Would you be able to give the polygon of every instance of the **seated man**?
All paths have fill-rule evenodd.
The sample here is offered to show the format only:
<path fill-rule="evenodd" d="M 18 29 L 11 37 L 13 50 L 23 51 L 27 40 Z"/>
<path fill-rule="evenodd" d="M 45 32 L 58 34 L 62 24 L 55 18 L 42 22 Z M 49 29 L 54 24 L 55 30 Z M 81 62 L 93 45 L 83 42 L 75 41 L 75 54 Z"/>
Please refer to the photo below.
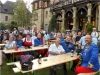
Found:
<path fill-rule="evenodd" d="M 92 37 L 90 35 L 86 35 L 85 38 L 86 45 L 84 47 L 79 57 L 77 58 L 82 59 L 82 63 L 78 66 L 77 66 L 75 70 L 76 74 L 82 73 L 86 73 L 95 72 L 99 70 L 99 66 L 98 55 L 98 50 L 99 52 L 97 45 L 93 44 L 92 41 Z"/>
<path fill-rule="evenodd" d="M 39 34 L 38 32 L 37 37 L 38 38 L 34 39 L 34 46 L 38 46 L 43 45 L 42 41 L 40 40 L 41 36 L 40 32 Z"/>
<path fill-rule="evenodd" d="M 57 33 L 57 38 L 60 38 L 61 40 L 62 43 L 64 40 L 64 38 L 63 38 L 61 33 Z"/>
<path fill-rule="evenodd" d="M 71 41 L 71 37 L 70 36 L 66 36 L 65 41 L 61 42 L 61 44 L 63 47 L 66 53 L 71 52 L 71 50 L 76 50 L 75 46 L 74 45 Z M 73 71 L 76 65 L 76 63 L 74 61 L 71 69 Z"/>
<path fill-rule="evenodd" d="M 61 42 L 61 44 L 63 47 L 66 53 L 71 52 L 71 50 L 76 50 L 76 49 L 73 43 L 71 42 L 69 41 L 71 41 L 71 37 L 70 36 L 66 36 L 65 41 Z"/>
<path fill-rule="evenodd" d="M 15 43 L 16 41 L 17 48 L 19 48 L 23 46 L 22 35 L 18 34 L 16 37 Z"/>
<path fill-rule="evenodd" d="M 49 51 L 49 56 L 53 56 L 65 53 L 65 51 L 61 45 L 60 44 L 60 38 L 56 38 L 56 39 L 55 43 L 50 45 L 49 49 L 48 53 Z M 54 73 L 56 75 L 56 70 L 54 69 L 58 68 L 56 67 L 60 65 L 58 65 L 50 68 L 50 75 L 52 75 Z M 64 71 L 64 75 L 67 75 L 66 67 L 65 64 L 62 64 Z"/>
<path fill-rule="evenodd" d="M 23 45 L 22 36 L 23 35 L 19 34 L 16 36 L 16 40 L 15 40 L 17 48 L 21 48 Z M 19 55 L 23 55 L 25 53 L 21 52 L 19 52 L 14 54 L 16 55 L 14 56 Z"/>
<path fill-rule="evenodd" d="M 37 35 L 37 37 L 38 38 L 34 39 L 34 46 L 43 46 L 43 44 L 41 40 L 40 41 L 41 35 L 39 32 Z M 35 52 L 37 52 L 42 55 L 43 58 L 47 52 L 47 50 L 38 50 Z M 39 56 L 38 54 L 37 58 Z"/>

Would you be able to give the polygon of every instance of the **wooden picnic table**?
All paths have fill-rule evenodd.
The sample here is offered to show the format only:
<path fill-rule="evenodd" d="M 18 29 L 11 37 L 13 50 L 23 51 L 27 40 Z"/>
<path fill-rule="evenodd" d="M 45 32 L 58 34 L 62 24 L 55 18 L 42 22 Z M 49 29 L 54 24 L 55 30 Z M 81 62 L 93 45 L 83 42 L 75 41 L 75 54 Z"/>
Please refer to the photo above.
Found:
<path fill-rule="evenodd" d="M 33 63 L 32 69 L 28 71 L 22 71 L 21 68 L 20 62 L 16 62 L 14 63 L 17 68 L 14 68 L 13 67 L 13 71 L 16 72 L 16 69 L 18 70 L 19 69 L 18 73 L 19 72 L 24 73 L 33 72 L 37 70 L 49 67 L 60 64 L 64 63 L 75 60 L 76 58 L 77 60 L 77 54 L 74 55 L 74 57 L 70 57 L 72 56 L 68 53 L 69 54 L 63 54 L 49 57 L 42 58 L 42 63 L 43 64 L 39 64 L 38 62 L 38 59 L 36 59 L 32 61 Z M 47 59 L 47 61 L 43 61 L 45 59 Z"/>
<path fill-rule="evenodd" d="M 5 46 L 5 44 L 0 44 L 0 46 Z"/>
<path fill-rule="evenodd" d="M 46 44 L 45 46 L 41 46 L 33 47 L 29 49 L 21 48 L 23 49 L 13 50 L 15 49 L 11 50 L 3 50 L 3 51 L 5 54 L 14 53 L 22 52 L 31 51 L 39 50 L 44 49 L 48 49 L 48 46 Z"/>

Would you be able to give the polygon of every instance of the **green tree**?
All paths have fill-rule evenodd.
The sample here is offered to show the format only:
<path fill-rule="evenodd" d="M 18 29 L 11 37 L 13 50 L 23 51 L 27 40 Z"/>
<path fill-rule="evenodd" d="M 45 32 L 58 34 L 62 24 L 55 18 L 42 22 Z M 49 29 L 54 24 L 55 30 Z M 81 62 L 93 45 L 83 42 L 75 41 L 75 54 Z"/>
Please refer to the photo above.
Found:
<path fill-rule="evenodd" d="M 49 30 L 49 32 L 54 31 L 55 28 L 56 30 L 57 20 L 57 19 L 55 15 L 52 15 L 52 17 L 50 21 Z"/>
<path fill-rule="evenodd" d="M 92 30 L 94 26 L 93 27 L 92 23 L 88 23 L 86 27 L 86 30 L 88 34 L 91 34 Z"/>
<path fill-rule="evenodd" d="M 28 25 L 31 25 L 31 21 L 30 23 L 31 18 L 31 14 L 27 8 L 26 5 L 23 0 L 19 0 L 21 1 L 18 1 L 16 6 L 15 6 L 13 10 L 14 12 L 14 16 L 13 17 L 14 21 L 16 21 L 18 25 L 24 27 Z"/>
<path fill-rule="evenodd" d="M 6 28 L 4 23 L 0 23 L 0 28 L 1 30 L 5 30 Z"/>
<path fill-rule="evenodd" d="M 32 25 L 36 25 L 35 22 L 35 18 L 38 17 L 38 13 L 36 12 L 35 5 L 33 5 L 32 16 L 34 23 L 33 21 Z"/>
<path fill-rule="evenodd" d="M 9 28 L 11 31 L 15 28 L 19 29 L 18 28 L 19 24 L 18 26 L 17 23 L 14 21 L 13 21 L 9 24 Z"/>

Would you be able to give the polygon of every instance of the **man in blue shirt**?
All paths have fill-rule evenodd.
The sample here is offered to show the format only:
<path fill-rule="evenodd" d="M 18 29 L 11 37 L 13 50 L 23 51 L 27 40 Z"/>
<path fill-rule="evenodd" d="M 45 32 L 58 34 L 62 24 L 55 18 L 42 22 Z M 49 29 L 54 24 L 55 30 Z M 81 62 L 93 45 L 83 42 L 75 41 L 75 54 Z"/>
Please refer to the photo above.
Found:
<path fill-rule="evenodd" d="M 66 52 L 67 53 L 72 51 L 70 50 L 76 50 L 76 49 L 73 43 L 71 42 L 69 41 L 71 41 L 71 37 L 70 36 L 66 36 L 65 41 L 62 41 L 61 44 Z"/>
<path fill-rule="evenodd" d="M 19 48 L 23 46 L 22 36 L 23 35 L 19 34 L 16 36 L 16 40 L 15 40 L 17 48 Z M 19 55 L 24 55 L 24 53 L 23 52 L 19 52 L 14 54 L 16 55 L 14 56 Z M 14 60 L 16 60 L 15 58 Z"/>
<path fill-rule="evenodd" d="M 40 41 L 41 35 L 39 32 L 37 35 L 37 37 L 38 38 L 34 39 L 34 46 L 43 46 L 43 44 L 41 40 Z M 36 58 L 39 57 L 40 54 L 41 54 L 43 58 L 46 54 L 47 52 L 47 50 L 44 50 L 40 49 L 42 50 L 38 50 L 35 52 L 39 53 L 39 56 L 38 54 Z"/>
<path fill-rule="evenodd" d="M 38 32 L 37 37 L 38 38 L 34 39 L 34 46 L 44 45 L 43 44 L 41 40 L 40 41 L 41 36 L 40 32 L 39 34 Z"/>
<path fill-rule="evenodd" d="M 78 66 L 75 70 L 76 74 L 82 73 L 86 73 L 95 72 L 99 70 L 99 66 L 98 55 L 99 49 L 98 51 L 98 46 L 97 45 L 92 43 L 92 37 L 90 35 L 86 35 L 85 38 L 86 45 L 84 47 L 79 57 L 78 58 L 82 60 L 82 64 L 81 62 L 80 66 Z"/>
<path fill-rule="evenodd" d="M 73 43 L 71 42 L 69 41 L 71 41 L 71 37 L 70 36 L 66 36 L 65 40 L 61 42 L 61 44 L 64 49 L 66 53 L 71 52 L 71 50 L 76 50 L 76 49 Z"/>
<path fill-rule="evenodd" d="M 20 34 L 16 36 L 16 40 L 15 41 L 18 49 L 19 48 L 22 46 L 23 46 L 22 35 L 20 35 Z"/>
<path fill-rule="evenodd" d="M 61 33 L 57 33 L 57 38 L 60 38 L 61 42 L 65 41 L 64 40 L 64 38 L 62 38 L 62 34 Z"/>

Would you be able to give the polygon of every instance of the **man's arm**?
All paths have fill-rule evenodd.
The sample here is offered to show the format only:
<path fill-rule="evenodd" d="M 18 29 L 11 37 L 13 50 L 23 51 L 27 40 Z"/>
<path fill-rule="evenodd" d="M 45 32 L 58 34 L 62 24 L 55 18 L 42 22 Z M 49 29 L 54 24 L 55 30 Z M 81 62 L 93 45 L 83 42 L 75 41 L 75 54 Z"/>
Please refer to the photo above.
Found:
<path fill-rule="evenodd" d="M 93 49 L 91 54 L 92 54 L 90 59 L 88 63 L 93 65 L 94 64 L 97 62 L 98 58 L 98 53 L 99 51 L 97 45 L 93 45 L 93 48 L 91 49 Z"/>

